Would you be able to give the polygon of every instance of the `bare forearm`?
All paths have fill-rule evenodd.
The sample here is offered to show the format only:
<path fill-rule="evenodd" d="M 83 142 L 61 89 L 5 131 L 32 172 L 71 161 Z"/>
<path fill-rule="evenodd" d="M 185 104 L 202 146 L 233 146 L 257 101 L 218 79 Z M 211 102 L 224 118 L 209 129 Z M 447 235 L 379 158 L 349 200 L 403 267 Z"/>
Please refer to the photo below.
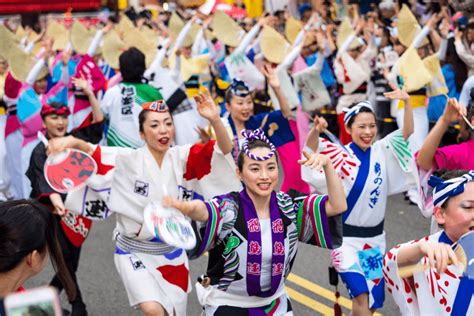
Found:
<path fill-rule="evenodd" d="M 407 140 L 409 137 L 414 131 L 414 126 L 413 111 L 410 99 L 406 99 L 408 100 L 405 100 L 404 122 L 403 131 L 402 131 L 404 139 Z"/>
<path fill-rule="evenodd" d="M 415 243 L 408 245 L 404 246 L 398 251 L 397 258 L 397 262 L 398 266 L 404 266 L 412 264 L 419 262 L 424 255 L 423 254 L 420 250 L 420 243 Z"/>
<path fill-rule="evenodd" d="M 100 104 L 93 92 L 92 92 L 88 94 L 88 98 L 92 108 L 93 121 L 94 123 L 103 121 L 104 120 L 104 116 L 102 111 L 100 108 Z"/>
<path fill-rule="evenodd" d="M 220 149 L 223 153 L 225 155 L 231 152 L 233 148 L 233 145 L 231 140 L 224 125 L 219 117 L 211 121 L 211 125 L 214 130 L 216 137 L 217 143 Z"/>
<path fill-rule="evenodd" d="M 324 166 L 325 176 L 326 174 L 326 180 L 328 191 L 328 200 L 326 210 L 328 216 L 334 216 L 339 214 L 345 211 L 347 207 L 346 199 L 342 183 L 338 177 L 331 163 L 328 163 L 328 165 Z"/>
<path fill-rule="evenodd" d="M 305 145 L 309 148 L 315 153 L 317 152 L 319 145 L 319 137 L 320 133 L 317 131 L 313 129 L 309 132 L 309 133 L 306 140 L 306 144 Z"/>
<path fill-rule="evenodd" d="M 417 159 L 417 164 L 422 168 L 426 170 L 430 170 L 433 164 L 433 160 L 434 156 L 444 134 L 448 128 L 449 124 L 441 117 L 428 135 L 424 143 L 419 152 Z"/>
<path fill-rule="evenodd" d="M 290 118 L 292 114 L 289 104 L 283 93 L 283 89 L 282 91 L 281 87 L 272 87 L 275 93 L 279 103 L 281 112 L 286 119 Z"/>

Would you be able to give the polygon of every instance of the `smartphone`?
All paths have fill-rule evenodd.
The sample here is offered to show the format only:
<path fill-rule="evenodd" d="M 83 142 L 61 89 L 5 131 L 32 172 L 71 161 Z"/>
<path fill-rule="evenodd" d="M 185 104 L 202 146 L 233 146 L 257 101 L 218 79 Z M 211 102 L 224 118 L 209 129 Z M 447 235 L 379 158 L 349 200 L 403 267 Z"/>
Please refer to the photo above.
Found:
<path fill-rule="evenodd" d="M 7 295 L 4 301 L 4 305 L 6 316 L 26 316 L 24 315 L 33 316 L 62 316 L 62 311 L 57 290 L 51 287 L 43 287 L 21 292 Z"/>

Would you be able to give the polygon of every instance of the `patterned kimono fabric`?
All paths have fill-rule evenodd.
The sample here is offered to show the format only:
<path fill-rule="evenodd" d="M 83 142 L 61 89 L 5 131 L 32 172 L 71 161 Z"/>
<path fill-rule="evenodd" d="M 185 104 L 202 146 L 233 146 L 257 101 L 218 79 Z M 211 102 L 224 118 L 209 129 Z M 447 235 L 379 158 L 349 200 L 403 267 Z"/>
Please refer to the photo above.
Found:
<path fill-rule="evenodd" d="M 387 285 L 387 289 L 392 295 L 399 308 L 402 315 L 474 315 L 474 281 L 463 275 L 463 271 L 459 266 L 449 265 L 444 273 L 440 274 L 434 269 L 429 269 L 425 271 L 415 273 L 411 278 L 401 278 L 398 274 L 397 254 L 404 246 L 425 241 L 444 243 L 450 245 L 454 244 L 448 237 L 444 230 L 421 239 L 408 242 L 397 246 L 389 251 L 384 258 L 384 265 L 383 272 Z M 428 259 L 425 256 L 419 263 L 428 264 Z"/>
<path fill-rule="evenodd" d="M 348 210 L 343 213 L 343 245 L 338 249 L 333 251 L 333 264 L 347 287 L 351 298 L 367 292 L 369 296 L 369 308 L 382 308 L 384 299 L 384 282 L 382 272 L 382 261 L 385 250 L 385 233 L 383 229 L 386 205 L 388 196 L 402 192 L 415 182 L 413 162 L 412 156 L 404 139 L 401 130 L 397 130 L 378 141 L 365 151 L 361 150 L 356 144 L 352 143 L 343 148 L 326 140 L 320 139 L 318 152 L 330 156 L 337 173 L 343 183 L 347 197 Z M 326 192 L 327 188 L 323 184 L 324 171 L 315 172 L 303 167 L 303 178 L 316 188 L 317 192 Z"/>
<path fill-rule="evenodd" d="M 96 220 L 105 218 L 112 212 L 116 213 L 117 224 L 114 233 L 116 244 L 114 261 L 127 293 L 130 305 L 137 306 L 141 303 L 151 301 L 159 302 L 169 315 L 186 315 L 187 296 L 191 289 L 189 274 L 189 266 L 186 252 L 181 249 L 165 244 L 144 226 L 144 209 L 151 202 L 161 201 L 165 193 L 163 187 L 173 197 L 183 200 L 210 198 L 216 192 L 222 193 L 242 188 L 235 174 L 235 165 L 230 154 L 224 156 L 214 141 L 203 145 L 199 144 L 173 147 L 166 152 L 161 167 L 155 161 L 147 146 L 137 149 L 114 147 L 97 147 L 93 155 L 98 164 L 98 172 L 86 186 L 67 195 L 66 206 L 77 213 Z M 226 174 L 230 175 L 223 182 L 221 176 Z"/>
<path fill-rule="evenodd" d="M 55 101 L 67 104 L 67 89 L 61 81 L 60 81 L 48 90 L 46 94 L 38 95 L 32 87 L 26 87 L 21 93 L 18 101 L 17 110 L 17 116 L 20 123 L 21 132 L 23 136 L 23 140 L 21 152 L 21 159 L 23 186 L 23 196 L 29 196 L 31 191 L 31 183 L 25 175 L 28 168 L 31 155 L 33 150 L 39 142 L 37 138 L 37 133 L 43 130 L 42 120 L 40 114 L 41 107 L 43 103 Z"/>
<path fill-rule="evenodd" d="M 210 285 L 205 287 L 198 282 L 196 285 L 198 297 L 206 315 L 293 315 L 291 303 L 284 288 L 285 280 L 290 272 L 296 254 L 299 241 L 323 248 L 332 249 L 339 246 L 341 239 L 340 216 L 328 219 L 325 207 L 328 197 L 324 195 L 304 195 L 292 190 L 292 197 L 282 192 L 272 192 L 270 203 L 270 219 L 259 219 L 251 199 L 245 189 L 240 192 L 233 192 L 214 198 L 206 203 L 209 216 L 207 223 L 193 222 L 193 227 L 198 237 L 197 247 L 189 253 L 191 257 L 197 257 L 209 250 L 209 259 L 207 275 L 210 280 Z"/>

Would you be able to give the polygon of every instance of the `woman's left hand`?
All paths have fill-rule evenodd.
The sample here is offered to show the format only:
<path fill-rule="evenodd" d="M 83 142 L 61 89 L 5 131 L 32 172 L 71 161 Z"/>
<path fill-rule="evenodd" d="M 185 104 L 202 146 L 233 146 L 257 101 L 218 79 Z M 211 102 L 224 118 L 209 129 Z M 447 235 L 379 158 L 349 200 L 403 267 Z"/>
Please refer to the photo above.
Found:
<path fill-rule="evenodd" d="M 262 68 L 262 72 L 267 79 L 269 84 L 272 88 L 276 89 L 280 88 L 280 81 L 278 77 L 276 69 L 272 68 L 270 65 L 265 64 Z"/>
<path fill-rule="evenodd" d="M 216 120 L 220 119 L 219 113 L 220 113 L 219 109 L 212 98 L 207 90 L 206 91 L 205 93 L 201 93 L 194 96 L 194 99 L 197 104 L 197 109 L 199 114 L 204 118 L 210 121 Z"/>
<path fill-rule="evenodd" d="M 297 160 L 299 164 L 305 166 L 314 170 L 318 171 L 322 168 L 331 164 L 329 157 L 325 155 L 315 153 L 310 155 L 305 151 L 303 151 L 303 155 L 304 155 L 306 159 Z"/>
<path fill-rule="evenodd" d="M 389 99 L 394 100 L 405 100 L 403 101 L 409 100 L 409 96 L 407 92 L 404 91 L 399 89 L 395 89 L 394 91 L 389 92 L 385 92 L 384 95 L 386 97 Z"/>

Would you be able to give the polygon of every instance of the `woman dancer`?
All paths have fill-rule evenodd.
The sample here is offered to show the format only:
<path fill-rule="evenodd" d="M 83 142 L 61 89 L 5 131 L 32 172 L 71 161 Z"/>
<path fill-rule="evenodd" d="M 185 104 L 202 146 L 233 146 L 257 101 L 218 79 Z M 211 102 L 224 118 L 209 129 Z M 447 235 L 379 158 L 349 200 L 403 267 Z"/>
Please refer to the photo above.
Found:
<path fill-rule="evenodd" d="M 275 147 L 269 141 L 261 130 L 243 132 L 245 139 L 238 157 L 238 165 L 237 174 L 245 185 L 241 192 L 233 192 L 218 196 L 206 202 L 197 200 L 191 201 L 179 201 L 170 197 L 165 197 L 164 203 L 176 208 L 194 220 L 193 225 L 198 236 L 198 244 L 190 255 L 196 257 L 209 250 L 209 259 L 207 275 L 197 287 L 198 299 L 203 306 L 205 315 L 293 315 L 290 301 L 284 288 L 285 280 L 290 271 L 297 252 L 298 240 L 309 244 L 331 249 L 338 246 L 341 241 L 340 228 L 331 217 L 342 213 L 346 208 L 346 201 L 337 197 L 343 195 L 343 188 L 327 156 L 316 154 L 298 162 L 312 168 L 325 170 L 329 195 L 288 195 L 282 192 L 275 192 L 279 174 L 279 162 Z"/>
<path fill-rule="evenodd" d="M 69 147 L 77 148 L 94 155 L 99 167 L 98 173 L 85 188 L 69 193 L 65 206 L 89 218 L 105 217 L 109 210 L 116 213 L 117 223 L 114 235 L 116 241 L 115 264 L 125 286 L 131 306 L 139 308 L 144 315 L 186 315 L 187 293 L 191 290 L 187 255 L 183 250 L 166 244 L 155 238 L 144 226 L 144 209 L 151 202 L 161 200 L 165 193 L 163 188 L 166 187 L 169 194 L 175 198 L 186 199 L 199 197 L 210 198 L 210 192 L 224 193 L 241 187 L 238 179 L 232 176 L 235 168 L 231 154 L 232 144 L 219 116 L 219 110 L 208 94 L 195 96 L 200 115 L 210 121 L 217 135 L 217 142 L 211 141 L 204 145 L 171 146 L 175 133 L 173 118 L 163 100 L 143 104 L 143 109 L 139 115 L 140 134 L 146 145 L 138 149 L 99 146 L 95 148 L 81 140 L 75 138 L 54 140 L 47 146 L 51 154 Z"/>
<path fill-rule="evenodd" d="M 388 196 L 402 192 L 415 180 L 411 173 L 411 164 L 413 160 L 406 141 L 413 131 L 413 120 L 408 93 L 397 90 L 384 94 L 390 99 L 402 99 L 406 101 L 405 123 L 403 130 L 398 130 L 375 142 L 377 131 L 376 118 L 369 101 L 363 101 L 350 108 L 346 108 L 344 120 L 347 132 L 351 135 L 353 142 L 343 147 L 319 138 L 319 134 L 328 124 L 321 118 L 315 118 L 315 126 L 308 137 L 307 146 L 315 152 L 329 155 L 345 188 L 348 207 L 347 211 L 342 215 L 344 240 L 342 246 L 333 252 L 333 264 L 347 287 L 352 301 L 352 310 L 355 315 L 368 315 L 376 309 L 382 307 L 384 299 L 384 283 L 382 273 L 382 261 L 385 248 L 384 217 Z M 327 192 L 321 179 L 325 174 L 304 168 L 302 169 L 303 178 L 316 188 L 318 192 Z"/>
<path fill-rule="evenodd" d="M 459 170 L 449 171 L 443 175 L 443 179 L 431 176 L 429 182 L 433 189 L 433 198 L 435 205 L 435 217 L 438 223 L 443 229 L 435 234 L 399 245 L 389 251 L 385 257 L 383 270 L 388 289 L 399 308 L 402 315 L 472 315 L 474 311 L 474 281 L 464 274 L 458 263 L 458 259 L 451 246 L 463 235 L 474 231 L 474 171 L 467 172 Z M 414 273 L 410 276 L 401 277 L 399 273 L 404 266 L 411 265 L 417 263 L 428 264 L 428 268 L 424 271 Z M 465 249 L 467 254 L 473 249 Z M 472 260 L 468 254 L 467 261 Z M 469 270 L 473 267 L 465 267 Z"/>

